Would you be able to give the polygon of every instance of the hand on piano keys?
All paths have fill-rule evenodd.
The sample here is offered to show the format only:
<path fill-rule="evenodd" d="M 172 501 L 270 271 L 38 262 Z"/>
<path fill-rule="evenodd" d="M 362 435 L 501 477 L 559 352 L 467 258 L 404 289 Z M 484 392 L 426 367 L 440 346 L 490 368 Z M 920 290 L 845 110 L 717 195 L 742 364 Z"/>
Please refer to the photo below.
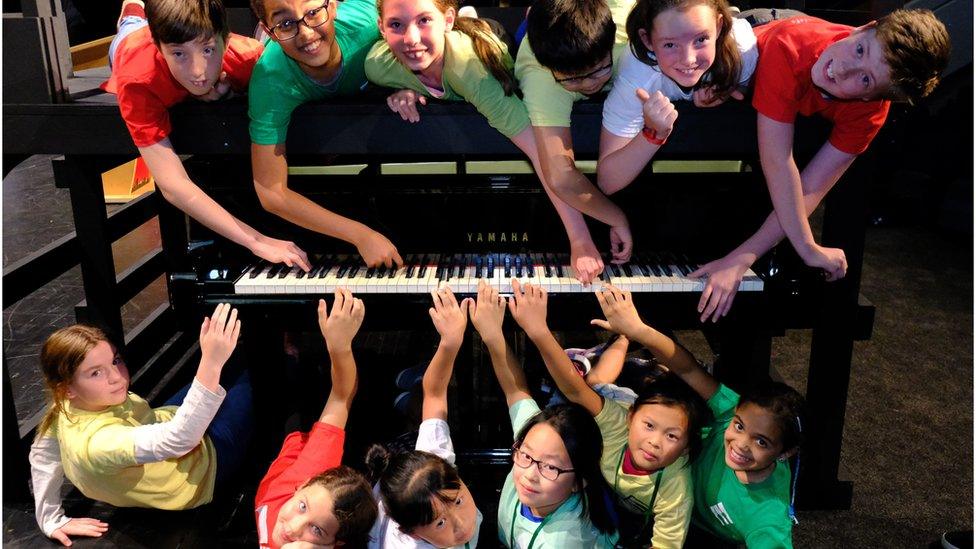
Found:
<path fill-rule="evenodd" d="M 697 310 L 701 313 L 700 322 L 706 322 L 710 316 L 712 321 L 716 322 L 728 313 L 731 308 L 736 293 L 741 289 L 747 291 L 748 285 L 743 283 L 751 276 L 755 276 L 750 267 L 755 258 L 747 254 L 731 255 L 730 255 L 703 265 L 690 274 L 690 277 L 702 279 L 705 283 Z"/>

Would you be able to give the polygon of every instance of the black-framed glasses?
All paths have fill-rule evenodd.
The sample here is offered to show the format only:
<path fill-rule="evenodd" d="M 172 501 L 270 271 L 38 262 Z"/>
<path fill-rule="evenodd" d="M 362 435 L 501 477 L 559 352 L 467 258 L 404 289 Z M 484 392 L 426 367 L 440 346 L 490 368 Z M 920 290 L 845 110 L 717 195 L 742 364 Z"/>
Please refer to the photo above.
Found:
<path fill-rule="evenodd" d="M 542 461 L 535 459 L 517 447 L 513 449 L 513 461 L 515 465 L 521 468 L 526 469 L 534 464 L 538 469 L 541 476 L 551 481 L 556 481 L 561 474 L 571 473 L 575 472 L 575 469 L 563 469 Z"/>
<path fill-rule="evenodd" d="M 587 80 L 603 78 L 612 72 L 613 64 L 612 58 L 607 64 L 596 69 L 584 75 L 562 78 L 557 78 L 554 80 L 558 83 L 566 85 L 578 85 Z"/>
<path fill-rule="evenodd" d="M 272 35 L 279 40 L 289 40 L 295 38 L 299 33 L 300 24 L 303 24 L 310 28 L 316 28 L 328 22 L 329 18 L 328 8 L 332 0 L 327 0 L 324 4 L 318 8 L 313 9 L 306 12 L 300 20 L 285 20 L 269 28 Z"/>

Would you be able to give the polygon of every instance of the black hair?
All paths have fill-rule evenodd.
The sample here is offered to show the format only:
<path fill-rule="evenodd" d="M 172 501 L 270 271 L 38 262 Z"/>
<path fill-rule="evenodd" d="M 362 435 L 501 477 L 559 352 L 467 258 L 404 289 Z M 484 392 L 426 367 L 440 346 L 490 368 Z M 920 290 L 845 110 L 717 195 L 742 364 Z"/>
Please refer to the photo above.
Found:
<path fill-rule="evenodd" d="M 652 404 L 658 404 L 683 409 L 688 421 L 688 464 L 692 463 L 700 454 L 702 447 L 701 429 L 711 421 L 712 415 L 705 402 L 697 393 L 676 375 L 670 373 L 666 373 L 658 376 L 649 378 L 643 385 L 637 395 L 637 399 L 630 409 L 631 416 L 642 406 Z"/>
<path fill-rule="evenodd" d="M 405 452 L 391 452 L 381 445 L 374 444 L 368 450 L 365 458 L 372 482 L 379 482 L 381 496 L 387 513 L 399 526 L 404 533 L 411 533 L 415 528 L 432 523 L 437 515 L 433 502 L 434 497 L 445 504 L 453 502 L 453 493 L 460 489 L 462 483 L 455 467 L 439 456 L 427 452 L 416 450 Z"/>
<path fill-rule="evenodd" d="M 611 12 L 605 0 L 539 0 L 532 5 L 527 17 L 527 39 L 538 62 L 548 69 L 571 75 L 581 73 L 592 69 L 612 53 L 615 39 L 616 25 L 613 20 Z"/>
<path fill-rule="evenodd" d="M 738 407 L 748 404 L 753 404 L 772 414 L 781 433 L 780 440 L 782 447 L 781 452 L 787 452 L 799 447 L 803 441 L 802 425 L 805 414 L 805 399 L 799 392 L 784 383 L 769 381 L 758 386 L 742 395 Z"/>
<path fill-rule="evenodd" d="M 179 44 L 199 39 L 208 39 L 219 35 L 225 42 L 229 34 L 223 0 L 145 0 L 145 12 L 151 34 L 155 43 Z"/>
<path fill-rule="evenodd" d="M 581 502 L 580 519 L 588 515 L 591 523 L 602 533 L 612 533 L 617 530 L 609 503 L 609 487 L 602 473 L 601 464 L 603 445 L 603 437 L 595 420 L 585 408 L 575 403 L 568 403 L 547 407 L 528 420 L 516 436 L 514 447 L 520 447 L 530 430 L 537 425 L 546 423 L 557 432 L 566 448 L 575 473 L 576 490 L 582 495 Z"/>

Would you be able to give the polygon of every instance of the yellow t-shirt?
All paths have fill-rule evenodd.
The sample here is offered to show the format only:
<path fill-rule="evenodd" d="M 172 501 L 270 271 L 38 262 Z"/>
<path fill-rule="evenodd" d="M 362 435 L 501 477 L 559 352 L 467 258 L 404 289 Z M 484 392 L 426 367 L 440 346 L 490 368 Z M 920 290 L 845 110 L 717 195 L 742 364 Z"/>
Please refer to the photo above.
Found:
<path fill-rule="evenodd" d="M 64 402 L 65 413 L 59 415 L 52 434 L 58 438 L 64 474 L 85 496 L 121 507 L 144 507 L 171 510 L 189 509 L 207 503 L 212 499 L 216 470 L 216 453 L 210 438 L 205 436 L 200 444 L 182 457 L 140 465 L 136 463 L 133 433 L 135 427 L 172 420 L 178 406 L 167 406 L 153 409 L 139 396 L 129 393 L 127 400 L 121 404 L 100 412 L 85 411 L 71 406 L 68 400 Z"/>
<path fill-rule="evenodd" d="M 523 94 L 523 100 L 527 108 L 532 125 L 539 127 L 570 127 L 573 103 L 586 97 L 580 93 L 569 91 L 556 82 L 550 70 L 540 65 L 531 49 L 527 34 L 519 45 L 515 68 L 515 74 Z M 616 25 L 615 42 L 612 54 L 613 64 L 613 75 L 616 76 L 619 67 L 620 56 L 628 50 L 628 39 L 626 31 L 626 19 L 637 0 L 608 0 L 608 4 L 613 20 Z M 602 91 L 608 90 L 613 82 L 612 77 Z"/>
<path fill-rule="evenodd" d="M 656 474 L 643 476 L 626 474 L 622 471 L 620 459 L 621 454 L 628 441 L 629 425 L 627 408 L 618 402 L 605 399 L 603 409 L 595 418 L 603 437 L 604 446 L 601 461 L 601 470 L 612 489 L 615 485 L 619 500 L 633 512 L 643 515 L 653 494 Z M 651 545 L 656 549 L 682 547 L 688 530 L 693 508 L 693 490 L 691 470 L 687 456 L 684 455 L 663 470 L 661 482 L 653 509 L 654 524 Z"/>
<path fill-rule="evenodd" d="M 490 125 L 507 137 L 512 138 L 530 125 L 525 105 L 515 94 L 506 96 L 501 85 L 476 55 L 471 37 L 457 30 L 446 33 L 442 83 L 444 92 L 438 99 L 453 101 L 465 101 L 471 104 L 486 118 Z M 385 41 L 378 41 L 366 56 L 365 67 L 366 75 L 370 81 L 383 86 L 400 89 L 411 89 L 432 98 L 431 90 L 422 84 L 417 76 L 398 61 Z M 495 42 L 501 49 L 506 67 L 510 71 L 513 63 L 506 45 L 491 35 Z"/>

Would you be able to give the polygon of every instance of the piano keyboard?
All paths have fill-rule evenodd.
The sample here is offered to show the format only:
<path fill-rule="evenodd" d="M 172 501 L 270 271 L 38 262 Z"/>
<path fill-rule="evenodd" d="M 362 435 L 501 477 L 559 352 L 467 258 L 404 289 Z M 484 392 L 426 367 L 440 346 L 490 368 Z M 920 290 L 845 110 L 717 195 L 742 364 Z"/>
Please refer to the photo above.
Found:
<path fill-rule="evenodd" d="M 566 255 L 538 254 L 416 254 L 404 256 L 404 266 L 400 268 L 367 268 L 357 255 L 327 255 L 314 262 L 311 271 L 307 273 L 296 267 L 289 268 L 283 264 L 273 265 L 263 262 L 246 268 L 234 283 L 235 294 L 330 294 L 339 286 L 356 293 L 399 294 L 424 294 L 446 285 L 459 294 L 476 293 L 480 280 L 486 280 L 502 293 L 512 293 L 512 279 L 541 286 L 551 293 L 580 293 L 597 291 L 604 284 L 610 283 L 621 289 L 635 292 L 700 292 L 704 287 L 705 281 L 687 277 L 698 267 L 672 255 L 635 254 L 631 262 L 623 265 L 613 265 L 607 262 L 604 272 L 587 287 L 578 281 Z M 763 291 L 763 281 L 751 270 L 747 270 L 738 291 Z"/>

